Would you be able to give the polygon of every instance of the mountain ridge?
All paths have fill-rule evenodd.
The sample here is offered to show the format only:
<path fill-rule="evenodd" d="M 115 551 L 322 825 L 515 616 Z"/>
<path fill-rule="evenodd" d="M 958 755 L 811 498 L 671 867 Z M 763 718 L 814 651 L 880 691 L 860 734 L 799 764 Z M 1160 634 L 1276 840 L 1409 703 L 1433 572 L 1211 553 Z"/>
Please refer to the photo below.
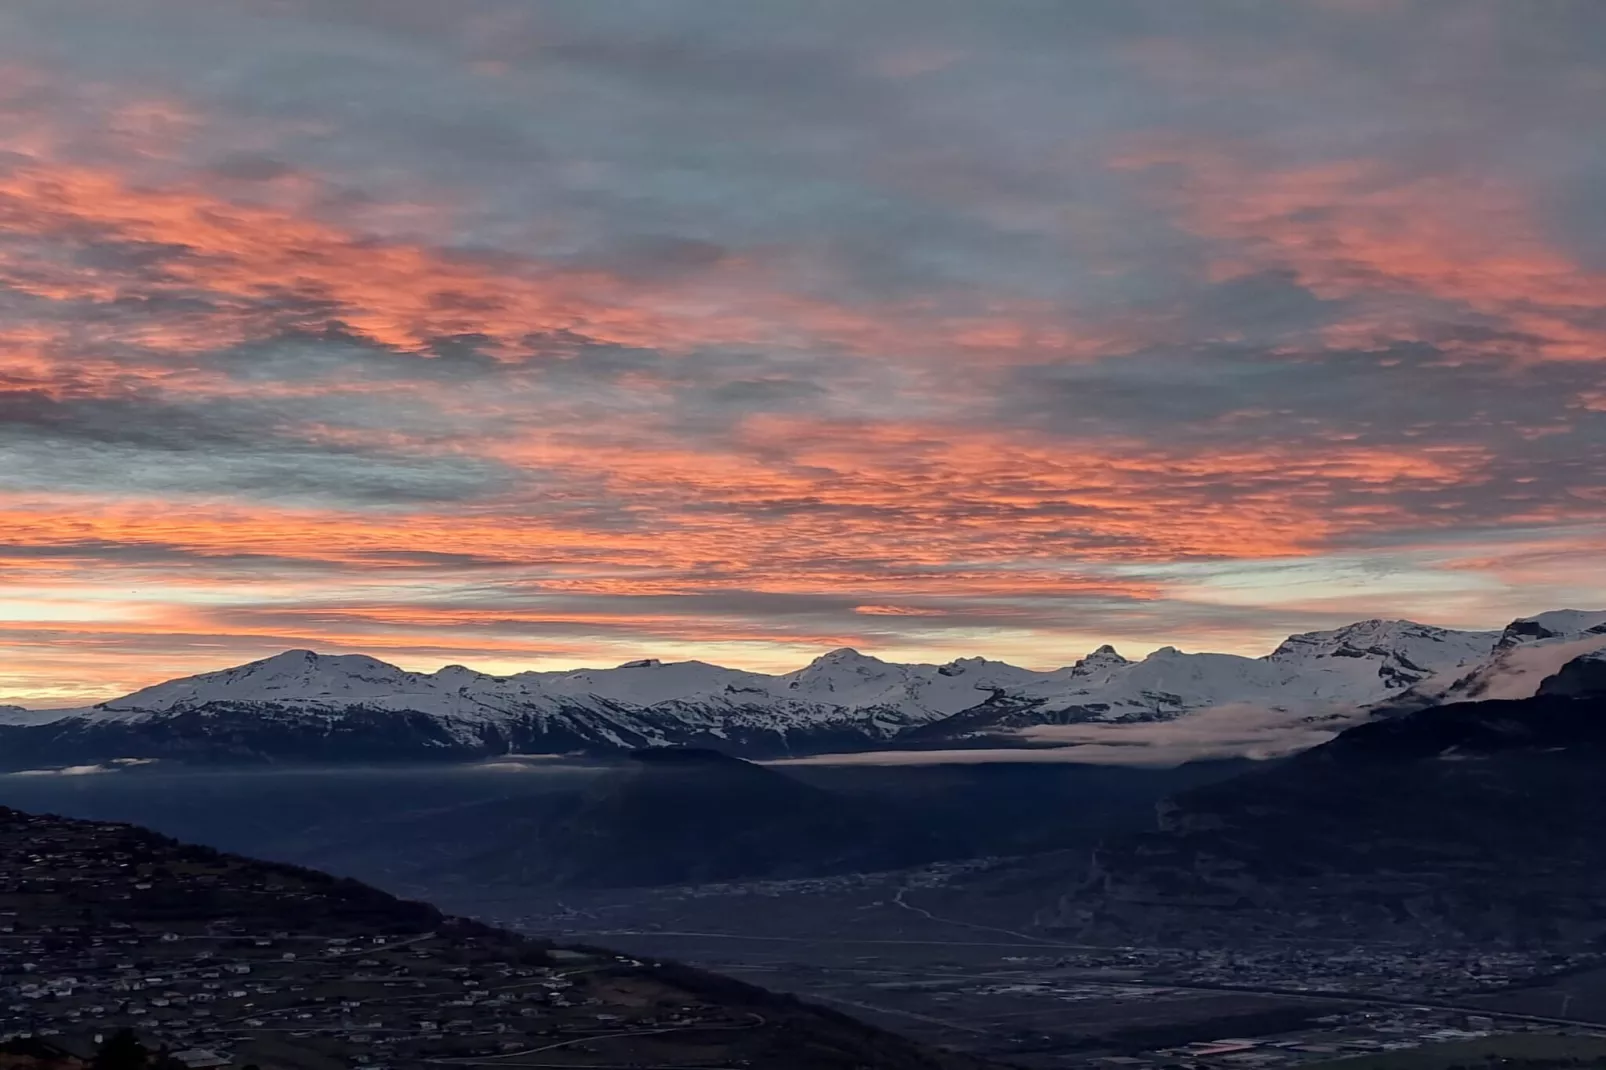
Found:
<path fill-rule="evenodd" d="M 1413 707 L 1471 698 L 1458 682 L 1493 676 L 1507 682 L 1489 697 L 1529 695 L 1567 659 L 1606 647 L 1606 612 L 1562 610 L 1516 621 L 1502 631 L 1456 631 L 1408 621 L 1369 619 L 1331 630 L 1295 634 L 1260 658 L 1162 648 L 1133 662 L 1106 644 L 1067 667 L 1042 672 L 982 658 L 962 658 L 943 664 L 889 662 L 844 646 L 790 673 L 771 675 L 692 661 L 634 660 L 612 669 L 532 671 L 498 677 L 455 664 L 430 673 L 409 671 L 367 655 L 292 650 L 238 666 L 163 682 L 84 709 L 0 712 L 0 767 L 110 761 L 122 757 L 215 761 L 464 760 L 510 754 L 614 753 L 668 745 L 711 747 L 754 758 L 997 740 L 1040 725 L 1166 722 L 1212 707 L 1248 705 L 1292 718 Z"/>

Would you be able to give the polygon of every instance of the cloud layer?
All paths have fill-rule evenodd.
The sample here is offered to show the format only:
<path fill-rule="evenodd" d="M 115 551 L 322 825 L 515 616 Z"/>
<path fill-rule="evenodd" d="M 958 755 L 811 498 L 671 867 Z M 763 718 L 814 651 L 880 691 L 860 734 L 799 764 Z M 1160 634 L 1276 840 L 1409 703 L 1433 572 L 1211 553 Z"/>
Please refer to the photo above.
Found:
<path fill-rule="evenodd" d="M 775 765 L 921 765 L 1015 763 L 1037 764 L 1056 763 L 1150 766 L 1173 766 L 1188 762 L 1242 758 L 1264 760 L 1286 756 L 1324 743 L 1365 716 L 1351 710 L 1318 714 L 1290 714 L 1247 704 L 1210 707 L 1173 721 L 1042 725 L 1014 733 L 1022 746 L 937 750 L 897 750 L 825 755 L 776 761 Z"/>
<path fill-rule="evenodd" d="M 1474 626 L 1606 594 L 1606 250 L 1606 10 L 1589 0 L 1515 6 L 1491 0 L 1232 0 L 1183 8 L 1167 0 L 1005 1 L 960 9 L 896 0 L 841 2 L 396 0 L 13 0 L 0 25 L 0 698 L 64 704 L 293 645 L 370 650 L 411 665 L 467 660 L 494 670 L 681 655 L 774 669 L 845 642 L 902 659 L 975 653 L 1057 665 L 1102 640 L 1257 652 L 1288 631 L 1379 614 Z"/>

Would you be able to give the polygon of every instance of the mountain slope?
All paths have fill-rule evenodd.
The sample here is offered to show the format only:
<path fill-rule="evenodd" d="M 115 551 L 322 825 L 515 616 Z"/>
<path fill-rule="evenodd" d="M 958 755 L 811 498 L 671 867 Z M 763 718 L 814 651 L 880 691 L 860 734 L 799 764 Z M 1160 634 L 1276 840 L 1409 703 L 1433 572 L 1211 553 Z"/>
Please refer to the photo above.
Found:
<path fill-rule="evenodd" d="M 1599 816 L 1606 804 L 1606 698 L 1543 697 L 1433 707 L 1357 726 L 1319 747 L 1262 770 L 1180 794 L 1162 807 L 1157 830 L 1112 841 L 1098 851 L 1095 878 L 1062 902 L 1055 921 L 1088 935 L 1120 933 L 1189 941 L 1251 934 L 1335 939 L 1577 945 L 1606 940 L 1606 842 L 1599 836 Z"/>

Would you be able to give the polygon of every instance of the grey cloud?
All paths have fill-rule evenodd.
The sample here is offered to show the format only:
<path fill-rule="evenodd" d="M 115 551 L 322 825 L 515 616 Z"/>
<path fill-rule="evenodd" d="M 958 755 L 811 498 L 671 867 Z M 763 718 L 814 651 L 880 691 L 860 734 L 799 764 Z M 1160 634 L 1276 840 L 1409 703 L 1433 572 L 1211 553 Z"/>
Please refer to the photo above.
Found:
<path fill-rule="evenodd" d="M 724 383 L 707 392 L 710 399 L 719 404 L 727 404 L 747 411 L 794 407 L 798 402 L 823 395 L 826 390 L 817 384 L 788 379 L 762 379 L 758 380 L 737 380 Z"/>
<path fill-rule="evenodd" d="M 1084 437 L 1108 437 L 1152 443 L 1155 451 L 1184 457 L 1198 449 L 1289 451 L 1319 461 L 1324 453 L 1377 449 L 1433 460 L 1435 450 L 1468 451 L 1476 458 L 1472 479 L 1461 483 L 1375 485 L 1339 480 L 1325 494 L 1330 508 L 1387 501 L 1401 512 L 1391 524 L 1409 529 L 1484 528 L 1547 513 L 1560 520 L 1588 513 L 1579 489 L 1596 485 L 1606 468 L 1606 413 L 1585 409 L 1578 399 L 1598 382 L 1598 370 L 1588 362 L 1551 362 L 1514 369 L 1506 360 L 1452 357 L 1430 344 L 1404 344 L 1380 351 L 1313 350 L 1290 352 L 1220 344 L 1132 354 L 1098 362 L 1024 367 L 984 417 L 989 423 L 1032 426 L 1072 442 Z M 1226 502 L 1248 488 L 1225 472 L 1204 493 Z M 1388 539 L 1388 531 L 1344 536 L 1344 546 Z M 1282 484 L 1288 493 L 1309 492 L 1307 477 L 1293 474 Z M 1264 492 L 1279 483 L 1262 475 L 1253 487 Z"/>
<path fill-rule="evenodd" d="M 129 568 L 154 567 L 205 568 L 211 576 L 256 577 L 279 575 L 331 574 L 348 569 L 352 560 L 361 561 L 365 569 L 380 571 L 391 569 L 433 573 L 508 570 L 519 563 L 470 553 L 386 550 L 348 552 L 342 560 L 235 551 L 203 550 L 176 543 L 150 542 L 125 543 L 107 539 L 69 539 L 45 544 L 0 542 L 0 561 L 27 560 L 87 561 L 108 567 Z"/>
<path fill-rule="evenodd" d="M 1021 368 L 1011 388 L 999 394 L 999 419 L 1026 421 L 1051 431 L 1149 433 L 1164 429 L 1167 441 L 1263 444 L 1329 434 L 1366 445 L 1498 442 L 1513 449 L 1553 449 L 1546 438 L 1526 439 L 1525 432 L 1571 422 L 1582 433 L 1578 441 L 1588 443 L 1595 415 L 1577 411 L 1577 398 L 1598 379 L 1588 362 L 1560 362 L 1515 369 L 1502 359 L 1475 360 L 1421 343 L 1402 343 L 1383 350 L 1276 350 L 1227 344 L 1201 345 L 1130 354 L 1089 363 L 1038 365 Z"/>
<path fill-rule="evenodd" d="M 362 337 L 334 322 L 319 332 L 287 331 L 273 337 L 241 344 L 204 357 L 206 362 L 242 381 L 285 382 L 328 380 L 343 382 L 416 382 L 446 384 L 496 378 L 504 374 L 507 366 L 484 354 L 472 339 L 438 339 L 427 353 L 398 350 Z"/>
<path fill-rule="evenodd" d="M 261 499 L 364 503 L 374 505 L 461 500 L 488 496 L 509 485 L 511 473 L 493 462 L 467 457 L 395 454 L 360 447 L 325 444 L 296 431 L 288 412 L 271 406 L 207 399 L 204 404 L 187 405 L 148 395 L 57 399 L 36 391 L 0 391 L 0 455 L 11 488 L 95 490 L 112 493 L 231 492 Z"/>
<path fill-rule="evenodd" d="M 574 266 L 598 268 L 631 279 L 649 279 L 697 273 L 721 262 L 729 256 L 729 250 L 713 242 L 666 234 L 645 234 L 624 237 L 610 247 L 589 252 L 573 260 Z"/>
<path fill-rule="evenodd" d="M 295 169 L 282 161 L 258 153 L 244 152 L 233 152 L 216 161 L 211 168 L 212 173 L 224 178 L 247 182 L 263 182 L 285 177 L 294 173 Z"/>
<path fill-rule="evenodd" d="M 0 392 L 0 431 L 15 445 L 35 435 L 59 444 L 71 441 L 165 452 L 198 451 L 246 444 L 268 430 L 259 420 L 255 428 L 214 412 L 186 409 L 149 398 L 130 396 L 118 398 L 89 397 L 61 400 L 42 390 Z"/>
<path fill-rule="evenodd" d="M 0 460 L 12 473 L 5 482 L 15 491 L 58 492 L 63 491 L 94 492 L 107 495 L 233 495 L 261 502 L 368 508 L 465 501 L 489 496 L 500 473 L 484 463 L 416 462 L 299 450 L 274 451 L 269 445 L 257 452 L 194 452 L 156 455 L 127 448 L 91 448 L 66 446 L 48 441 L 12 442 L 0 449 Z"/>
<path fill-rule="evenodd" d="M 83 266 L 95 269 L 104 269 L 130 275 L 137 274 L 147 278 L 160 276 L 160 269 L 163 264 L 181 258 L 190 252 L 185 246 L 167 243 L 124 241 L 101 241 L 82 244 L 76 251 L 74 259 Z"/>
<path fill-rule="evenodd" d="M 1307 332 L 1337 321 L 1354 308 L 1354 302 L 1321 298 L 1300 284 L 1291 271 L 1269 271 L 1198 287 L 1190 297 L 1183 315 L 1186 326 L 1203 337 L 1218 336 L 1224 332 L 1273 340 L 1297 332 Z"/>
<path fill-rule="evenodd" d="M 622 346 L 581 338 L 566 331 L 561 337 L 533 336 L 525 340 L 535 357 L 542 358 L 536 369 L 541 377 L 559 383 L 606 384 L 633 373 L 660 370 L 666 362 L 663 353 L 654 350 Z"/>

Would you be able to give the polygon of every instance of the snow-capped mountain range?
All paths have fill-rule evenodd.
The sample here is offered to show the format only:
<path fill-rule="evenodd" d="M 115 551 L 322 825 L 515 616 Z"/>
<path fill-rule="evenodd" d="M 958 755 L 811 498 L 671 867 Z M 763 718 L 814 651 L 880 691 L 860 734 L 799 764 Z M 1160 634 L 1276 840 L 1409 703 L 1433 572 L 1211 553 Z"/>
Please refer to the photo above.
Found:
<path fill-rule="evenodd" d="M 223 761 L 380 761 L 477 758 L 512 753 L 612 752 L 653 745 L 697 744 L 752 756 L 976 744 L 1044 724 L 1163 722 L 1221 706 L 1252 706 L 1298 718 L 1344 711 L 1399 709 L 1466 699 L 1529 696 L 1573 661 L 1606 650 L 1606 613 L 1564 610 L 1515 621 L 1502 632 L 1454 631 L 1403 621 L 1368 620 L 1337 629 L 1292 636 L 1263 658 L 1161 649 L 1133 662 L 1106 645 L 1065 669 L 1040 672 L 978 657 L 941 665 L 890 663 L 849 649 L 833 650 L 793 673 L 769 675 L 696 662 L 635 661 L 610 669 L 489 675 L 456 665 L 430 673 L 410 672 L 368 656 L 290 651 L 238 667 L 172 680 L 96 706 L 69 710 L 0 709 L 0 768 L 104 761 L 127 757 Z"/>
<path fill-rule="evenodd" d="M 1416 683 L 1387 702 L 1386 709 L 1406 710 L 1456 702 L 1532 698 L 1544 683 L 1575 661 L 1595 660 L 1606 655 L 1606 611 L 1558 610 L 1514 621 L 1501 634 L 1487 657 Z"/>

